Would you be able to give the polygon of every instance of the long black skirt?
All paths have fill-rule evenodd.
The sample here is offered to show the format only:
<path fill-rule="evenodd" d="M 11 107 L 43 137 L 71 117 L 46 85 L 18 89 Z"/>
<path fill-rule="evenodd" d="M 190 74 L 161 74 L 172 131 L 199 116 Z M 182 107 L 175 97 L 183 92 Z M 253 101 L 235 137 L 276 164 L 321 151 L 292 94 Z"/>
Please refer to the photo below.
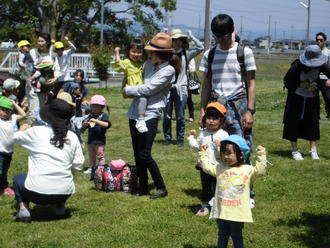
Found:
<path fill-rule="evenodd" d="M 299 138 L 311 141 L 315 141 L 320 139 L 320 130 L 319 126 L 320 112 L 320 107 L 319 94 L 317 93 L 315 97 L 311 98 L 304 97 L 297 95 L 293 92 L 289 92 L 286 102 L 283 121 L 284 125 L 283 134 L 283 138 L 295 142 Z"/>

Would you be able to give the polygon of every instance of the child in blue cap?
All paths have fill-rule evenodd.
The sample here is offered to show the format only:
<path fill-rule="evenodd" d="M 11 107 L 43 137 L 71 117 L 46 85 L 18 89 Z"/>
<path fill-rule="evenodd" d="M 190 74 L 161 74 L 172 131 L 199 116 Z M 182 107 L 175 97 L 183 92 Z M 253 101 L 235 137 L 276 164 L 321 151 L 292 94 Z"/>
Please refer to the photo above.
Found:
<path fill-rule="evenodd" d="M 243 248 L 243 239 L 242 230 L 245 222 L 253 222 L 250 204 L 250 185 L 258 176 L 266 174 L 266 149 L 259 145 L 256 150 L 256 166 L 252 166 L 244 163 L 244 161 L 249 155 L 250 149 L 245 140 L 240 135 L 231 135 L 221 141 L 220 150 L 221 159 L 224 163 L 215 165 L 210 162 L 207 153 L 207 145 L 202 146 L 202 151 L 200 152 L 203 171 L 215 177 L 217 181 L 215 196 L 212 209 L 210 215 L 210 219 L 217 219 L 218 229 L 218 247 L 226 248 L 230 236 L 232 238 L 235 248 Z"/>

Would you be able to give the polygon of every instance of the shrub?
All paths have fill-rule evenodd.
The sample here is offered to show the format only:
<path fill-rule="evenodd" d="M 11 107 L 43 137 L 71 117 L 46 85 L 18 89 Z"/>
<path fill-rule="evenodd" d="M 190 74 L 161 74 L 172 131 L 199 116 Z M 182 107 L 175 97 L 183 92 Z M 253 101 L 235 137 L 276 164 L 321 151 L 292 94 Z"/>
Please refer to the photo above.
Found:
<path fill-rule="evenodd" d="M 104 45 L 105 46 L 91 48 L 90 52 L 92 56 L 92 59 L 95 70 L 96 70 L 100 80 L 105 81 L 107 80 L 108 76 L 108 68 L 110 64 L 110 60 L 112 55 L 112 51 L 111 47 Z"/>

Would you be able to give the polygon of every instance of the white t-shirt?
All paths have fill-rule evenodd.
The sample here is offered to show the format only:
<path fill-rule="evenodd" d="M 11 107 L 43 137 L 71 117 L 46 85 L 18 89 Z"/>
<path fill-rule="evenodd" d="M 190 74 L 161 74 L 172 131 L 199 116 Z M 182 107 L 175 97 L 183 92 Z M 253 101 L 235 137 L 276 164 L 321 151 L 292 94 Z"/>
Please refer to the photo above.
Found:
<path fill-rule="evenodd" d="M 0 119 L 0 152 L 7 153 L 12 153 L 13 151 L 13 137 L 15 130 L 16 132 L 15 128 L 17 128 L 17 124 L 16 123 L 17 119 L 17 115 L 16 114 L 12 114 L 9 120 L 4 120 Z"/>
<path fill-rule="evenodd" d="M 57 56 L 56 55 L 55 61 L 57 60 L 58 65 L 59 65 L 61 76 L 59 77 L 59 81 L 66 81 L 70 80 L 69 61 L 70 56 L 75 52 L 76 48 L 71 42 L 68 42 L 69 46 L 70 44 L 70 49 L 66 50 L 63 51 L 63 55 L 61 57 Z"/>
<path fill-rule="evenodd" d="M 29 153 L 28 162 L 28 171 L 25 186 L 28 190 L 43 194 L 71 194 L 75 192 L 75 188 L 73 180 L 73 176 L 71 170 L 73 168 L 82 169 L 84 161 L 84 156 L 78 138 L 72 131 L 68 131 L 67 136 L 67 141 L 62 149 L 57 148 L 49 142 L 53 134 L 53 130 L 47 126 L 35 126 L 23 131 L 19 131 L 14 134 L 14 142 L 27 149 Z"/>
<path fill-rule="evenodd" d="M 324 47 L 322 51 L 322 53 L 328 57 L 327 63 L 329 63 L 330 57 L 330 50 L 325 47 Z M 322 73 L 320 73 L 320 79 L 324 79 L 324 80 L 328 79 L 327 76 L 326 76 Z"/>
<path fill-rule="evenodd" d="M 234 96 L 242 92 L 245 88 L 242 77 L 241 72 L 241 68 L 238 61 L 237 56 L 237 51 L 238 43 L 235 42 L 234 46 L 227 50 L 223 50 L 217 45 L 215 52 L 214 58 L 211 66 L 212 72 L 212 89 L 222 97 Z M 256 66 L 254 56 L 252 50 L 248 47 L 244 47 L 244 62 L 246 71 L 251 71 L 256 70 Z M 209 50 L 204 53 L 204 54 L 199 67 L 199 70 L 203 72 L 208 72 L 208 60 Z"/>

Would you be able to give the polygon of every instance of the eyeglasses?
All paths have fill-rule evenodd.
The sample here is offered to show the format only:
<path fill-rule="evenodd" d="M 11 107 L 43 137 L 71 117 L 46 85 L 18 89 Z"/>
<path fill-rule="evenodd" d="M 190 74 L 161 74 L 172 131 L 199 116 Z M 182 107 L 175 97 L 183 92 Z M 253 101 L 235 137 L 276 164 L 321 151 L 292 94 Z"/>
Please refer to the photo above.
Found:
<path fill-rule="evenodd" d="M 317 42 L 324 42 L 324 39 L 316 39 Z"/>

